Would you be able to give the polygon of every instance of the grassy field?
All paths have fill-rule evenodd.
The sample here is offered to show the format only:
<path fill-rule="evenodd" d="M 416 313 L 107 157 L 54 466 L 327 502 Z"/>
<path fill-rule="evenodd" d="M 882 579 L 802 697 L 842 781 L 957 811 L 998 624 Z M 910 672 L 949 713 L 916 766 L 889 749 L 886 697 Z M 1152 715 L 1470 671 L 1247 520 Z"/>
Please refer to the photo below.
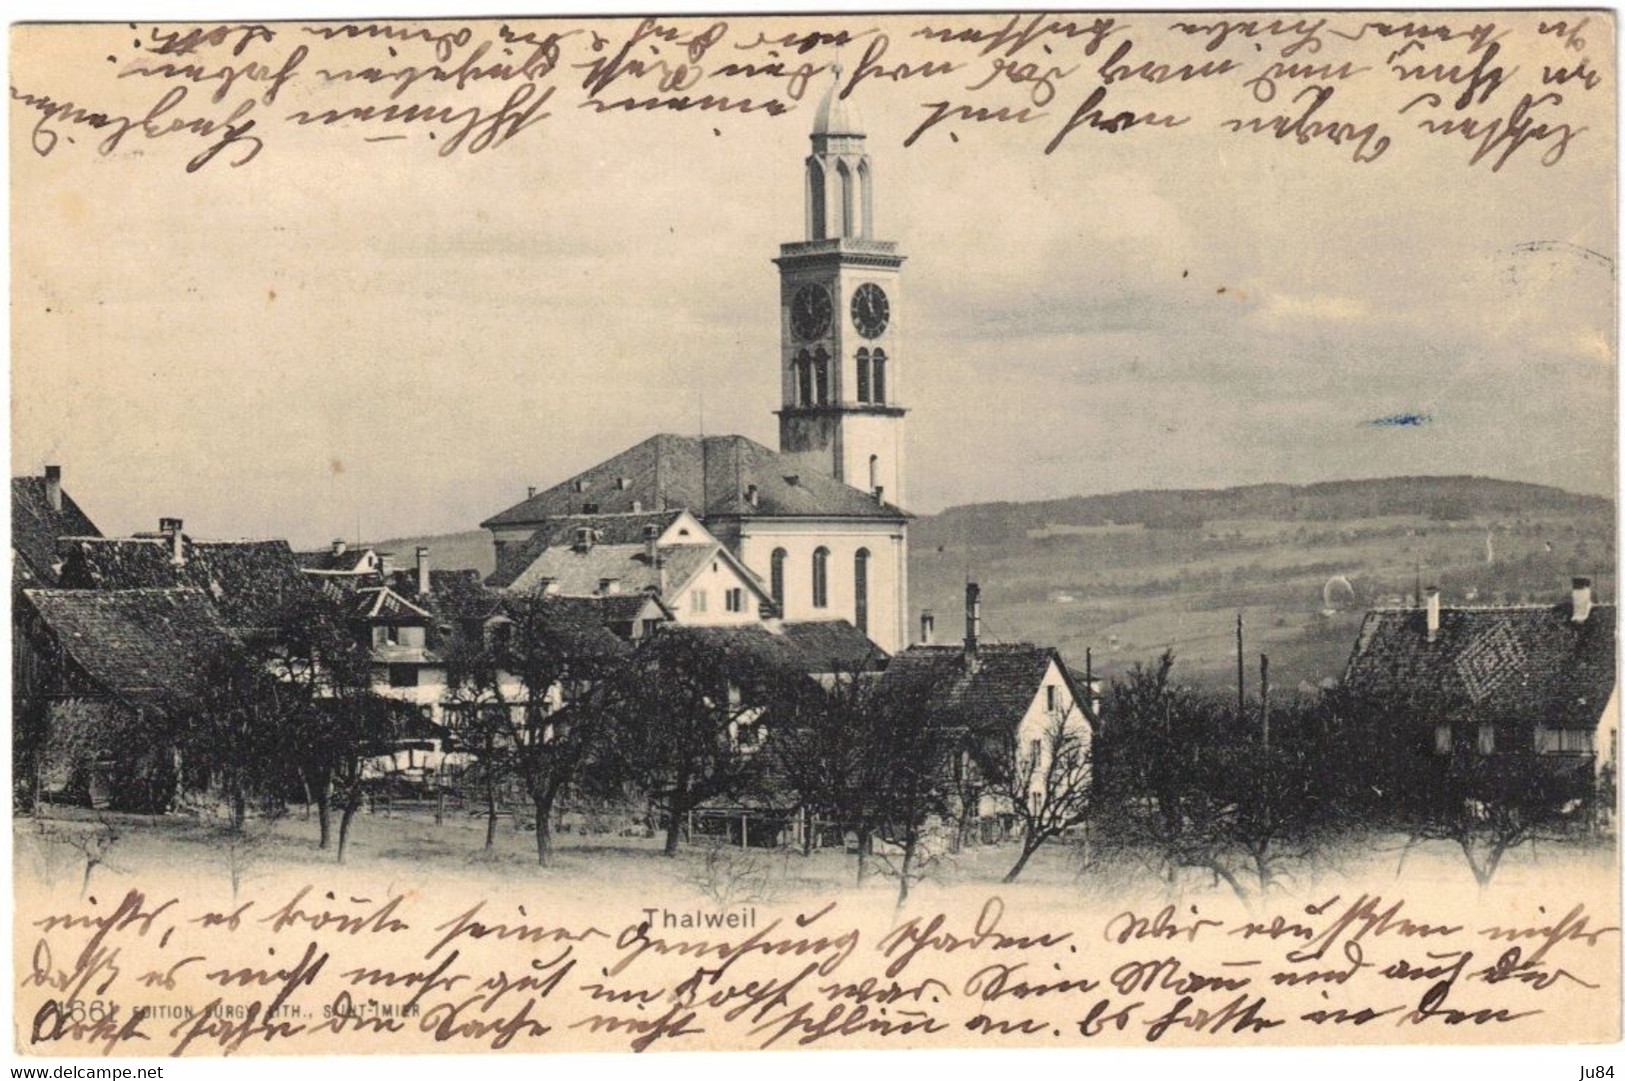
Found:
<path fill-rule="evenodd" d="M 858 886 L 856 857 L 832 848 L 805 855 L 786 848 L 745 850 L 715 843 L 684 844 L 674 859 L 663 856 L 660 839 L 560 833 L 550 866 L 537 866 L 533 834 L 504 817 L 491 849 L 484 848 L 485 820 L 467 813 L 450 814 L 437 826 L 431 808 L 402 806 L 391 813 L 358 814 L 344 866 L 316 845 L 316 825 L 298 812 L 269 823 L 251 820 L 242 839 L 232 839 L 217 822 L 177 816 L 98 815 L 71 808 L 55 808 L 43 821 L 20 816 L 13 823 L 16 880 L 67 890 L 84 884 L 88 840 L 113 832 L 117 839 L 100 848 L 88 881 L 90 894 L 175 873 L 250 892 L 259 884 L 304 877 L 342 883 L 346 877 L 402 884 L 448 883 L 475 889 L 523 885 L 565 895 L 651 891 L 700 906 L 721 908 L 744 903 L 791 903 L 833 894 L 882 900 L 896 895 L 897 883 L 883 868 Z M 1014 886 L 999 885 L 1017 854 L 1016 844 L 978 845 L 940 856 L 913 892 L 922 905 L 972 888 L 1076 899 L 1082 906 L 1165 895 L 1166 884 L 1146 872 L 1106 874 L 1083 866 L 1077 847 L 1059 841 L 1040 850 Z M 1343 889 L 1469 889 L 1474 881 L 1459 851 L 1448 843 L 1430 843 L 1407 852 L 1401 836 L 1376 836 L 1283 883 L 1283 897 Z M 1492 888 L 1510 895 L 1548 885 L 1554 872 L 1607 884 L 1617 874 L 1612 843 L 1527 846 L 1510 853 Z M 1178 884 L 1184 899 L 1231 897 L 1229 889 L 1202 872 L 1189 871 Z"/>

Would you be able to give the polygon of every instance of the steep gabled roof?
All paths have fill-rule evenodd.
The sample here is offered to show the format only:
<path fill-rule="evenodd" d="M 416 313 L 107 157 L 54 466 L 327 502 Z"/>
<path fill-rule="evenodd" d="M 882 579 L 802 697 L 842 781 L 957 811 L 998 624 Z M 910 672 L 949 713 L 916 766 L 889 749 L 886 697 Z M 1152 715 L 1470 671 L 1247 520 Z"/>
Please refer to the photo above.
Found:
<path fill-rule="evenodd" d="M 689 509 L 703 519 L 770 517 L 829 517 L 904 520 L 907 513 L 811 467 L 797 456 L 782 454 L 741 436 L 694 437 L 663 434 L 655 436 L 482 522 L 484 528 L 527 526 L 562 516 L 585 513 L 589 504 L 600 514 L 632 513 L 636 510 Z M 754 504 L 747 496 L 752 484 L 757 489 Z"/>
<path fill-rule="evenodd" d="M 110 695 L 136 706 L 152 706 L 168 711 L 183 709 L 202 695 L 210 659 L 235 652 L 241 645 L 221 621 L 211 599 L 199 589 L 77 590 L 25 590 L 23 603 L 36 614 L 40 625 L 86 677 Z"/>
<path fill-rule="evenodd" d="M 433 622 L 433 616 L 429 611 L 411 602 L 388 586 L 374 586 L 357 590 L 351 614 L 354 619 L 377 623 L 402 623 L 415 624 Z"/>
<path fill-rule="evenodd" d="M 1402 704 L 1426 724 L 1451 714 L 1469 714 L 1473 719 L 1564 727 L 1595 727 L 1615 685 L 1616 609 L 1612 604 L 1593 605 L 1585 621 L 1574 622 L 1572 605 L 1441 608 L 1439 630 L 1433 642 L 1428 642 L 1424 608 L 1378 609 L 1367 613 L 1343 680 L 1351 692 Z"/>
<path fill-rule="evenodd" d="M 184 541 L 184 563 L 175 564 L 168 538 L 74 538 L 62 542 L 64 564 L 60 580 L 64 588 L 103 590 L 190 588 L 202 590 L 217 606 L 226 625 L 236 628 L 268 628 L 275 625 L 282 610 L 302 593 L 315 587 L 300 570 L 287 543 L 283 540 L 227 542 Z"/>
<path fill-rule="evenodd" d="M 961 646 L 915 645 L 892 656 L 882 680 L 883 686 L 929 687 L 929 709 L 938 722 L 973 729 L 1012 728 L 1020 722 L 1037 695 L 1052 664 L 1070 684 L 1073 701 L 1091 724 L 1086 697 L 1073 683 L 1071 674 L 1055 649 L 1026 643 L 979 645 L 974 665 L 968 665 Z"/>
<path fill-rule="evenodd" d="M 100 531 L 65 490 L 60 490 L 60 509 L 53 509 L 48 498 L 47 482 L 44 477 L 12 477 L 11 500 L 11 524 L 14 559 L 14 586 L 53 585 L 57 582 L 58 540 L 63 537 L 100 537 Z"/>

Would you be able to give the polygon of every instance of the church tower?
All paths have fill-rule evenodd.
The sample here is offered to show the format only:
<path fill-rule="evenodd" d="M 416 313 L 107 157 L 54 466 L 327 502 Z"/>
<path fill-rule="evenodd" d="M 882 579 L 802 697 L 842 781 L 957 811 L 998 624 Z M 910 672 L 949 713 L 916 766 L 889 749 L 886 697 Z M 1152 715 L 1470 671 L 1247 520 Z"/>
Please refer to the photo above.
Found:
<path fill-rule="evenodd" d="M 874 239 L 874 167 L 867 150 L 864 126 L 855 109 L 839 98 L 839 67 L 834 81 L 817 109 L 805 165 L 806 240 L 783 244 L 776 260 L 781 276 L 781 368 L 780 451 L 805 457 L 825 473 L 897 507 L 904 503 L 904 409 L 900 406 L 901 312 L 899 281 L 903 258 L 894 242 Z"/>

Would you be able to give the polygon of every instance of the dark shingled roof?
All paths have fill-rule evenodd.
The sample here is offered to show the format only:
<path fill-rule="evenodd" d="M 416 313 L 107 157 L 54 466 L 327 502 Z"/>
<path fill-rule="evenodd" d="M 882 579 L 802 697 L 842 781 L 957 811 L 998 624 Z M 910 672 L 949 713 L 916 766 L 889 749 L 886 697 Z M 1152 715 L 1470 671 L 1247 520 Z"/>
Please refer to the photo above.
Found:
<path fill-rule="evenodd" d="M 842 621 L 830 621 L 817 630 L 808 630 L 809 623 L 798 623 L 774 625 L 752 624 L 713 626 L 675 625 L 666 627 L 661 633 L 686 635 L 733 653 L 754 657 L 761 661 L 810 675 L 819 675 L 849 670 L 851 666 L 841 663 L 837 653 L 847 654 L 855 651 L 853 637 L 860 639 L 867 650 L 863 655 L 865 662 L 876 667 L 885 662 L 885 653 L 849 624 Z"/>
<path fill-rule="evenodd" d="M 169 539 L 139 537 L 112 539 L 74 539 L 63 542 L 64 565 L 59 583 L 65 588 L 107 590 L 192 587 L 203 591 L 218 607 L 223 621 L 232 628 L 269 628 L 276 624 L 279 612 L 302 592 L 315 588 L 299 567 L 286 541 L 207 542 L 184 540 L 185 563 L 173 563 Z"/>
<path fill-rule="evenodd" d="M 568 641 L 575 652 L 591 656 L 608 657 L 623 653 L 629 648 L 625 642 L 607 629 L 602 608 L 597 599 L 549 596 L 540 599 L 545 620 L 550 628 Z"/>
<path fill-rule="evenodd" d="M 1006 644 L 980 644 L 974 669 L 967 666 L 962 646 L 915 645 L 892 656 L 882 680 L 883 687 L 932 687 L 928 707 L 939 723 L 974 729 L 1017 725 L 1032 703 L 1052 662 L 1070 682 L 1071 674 L 1055 649 L 1026 643 Z M 1073 697 L 1081 709 L 1086 708 L 1086 696 L 1074 686 Z"/>
<path fill-rule="evenodd" d="M 840 619 L 819 621 L 785 621 L 778 626 L 781 633 L 815 667 L 810 670 L 829 673 L 840 672 L 878 671 L 886 667 L 887 654 L 851 623 Z"/>
<path fill-rule="evenodd" d="M 106 592 L 86 590 L 25 590 L 23 596 L 43 627 L 87 678 L 110 694 L 133 705 L 152 706 L 169 711 L 182 709 L 202 693 L 209 659 L 237 650 L 239 642 L 222 623 L 210 598 L 198 589 L 136 589 Z"/>
<path fill-rule="evenodd" d="M 781 517 L 845 517 L 901 521 L 908 517 L 902 510 L 823 473 L 795 455 L 782 454 L 741 436 L 693 437 L 664 434 L 653 436 L 616 456 L 483 521 L 483 528 L 532 525 L 557 517 L 584 513 L 584 507 L 592 503 L 600 514 L 631 513 L 635 504 L 646 510 L 689 509 L 707 522 L 715 518 Z M 757 486 L 756 503 L 746 500 L 749 485 Z"/>
<path fill-rule="evenodd" d="M 1615 686 L 1616 608 L 1611 604 L 1594 605 L 1584 622 L 1574 622 L 1570 603 L 1548 606 L 1442 608 L 1436 641 L 1427 642 L 1425 609 L 1417 608 L 1373 610 L 1367 613 L 1345 674 L 1345 686 L 1355 693 L 1402 702 L 1428 724 L 1445 715 L 1464 713 L 1480 721 L 1556 727 L 1594 728 Z"/>
<path fill-rule="evenodd" d="M 45 477 L 12 477 L 11 524 L 14 557 L 14 587 L 57 584 L 58 576 L 55 566 L 58 558 L 58 539 L 64 537 L 100 537 L 101 532 L 65 491 L 61 492 L 61 510 L 53 510 L 47 498 L 47 487 Z"/>
<path fill-rule="evenodd" d="M 501 595 L 483 584 L 479 572 L 474 570 L 436 570 L 430 569 L 430 593 L 426 598 L 417 594 L 417 575 L 415 570 L 397 571 L 392 577 L 393 589 L 414 603 L 428 608 L 443 622 L 484 621 L 496 613 L 501 605 Z"/>

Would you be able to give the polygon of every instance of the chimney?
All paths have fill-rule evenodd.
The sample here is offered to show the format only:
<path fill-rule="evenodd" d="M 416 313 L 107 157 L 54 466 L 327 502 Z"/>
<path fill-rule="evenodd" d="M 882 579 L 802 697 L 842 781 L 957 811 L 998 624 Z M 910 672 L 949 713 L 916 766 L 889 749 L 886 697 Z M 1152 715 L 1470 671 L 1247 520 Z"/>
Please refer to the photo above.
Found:
<path fill-rule="evenodd" d="M 574 548 L 579 552 L 585 552 L 590 551 L 593 545 L 593 530 L 589 527 L 577 527 L 574 532 Z"/>
<path fill-rule="evenodd" d="M 331 553 L 335 556 L 340 556 L 345 554 L 347 550 L 347 542 L 341 538 L 335 538 L 331 543 Z"/>
<path fill-rule="evenodd" d="M 933 611 L 928 608 L 920 612 L 920 642 L 924 645 L 930 645 L 934 644 L 935 617 Z"/>
<path fill-rule="evenodd" d="M 45 489 L 47 503 L 52 511 L 59 513 L 62 509 L 61 467 L 57 465 L 45 465 L 44 470 Z"/>
<path fill-rule="evenodd" d="M 967 582 L 965 592 L 965 621 L 964 652 L 968 658 L 974 656 L 978 651 L 980 632 L 980 616 L 979 585 L 974 582 Z"/>
<path fill-rule="evenodd" d="M 393 553 L 377 553 L 379 574 L 386 576 L 393 574 L 395 567 L 395 559 Z"/>
<path fill-rule="evenodd" d="M 657 565 L 659 561 L 658 544 L 659 528 L 652 524 L 643 526 L 643 539 L 646 559 L 650 566 Z"/>
<path fill-rule="evenodd" d="M 759 493 L 758 486 L 754 484 L 750 484 L 746 486 L 745 499 L 748 505 L 752 507 L 757 507 L 759 503 Z"/>
<path fill-rule="evenodd" d="M 1426 619 L 1426 640 L 1431 643 L 1436 641 L 1439 632 L 1441 620 L 1441 601 L 1438 586 L 1429 586 L 1426 591 L 1425 597 Z"/>
<path fill-rule="evenodd" d="M 178 518 L 160 518 L 158 532 L 168 539 L 171 547 L 171 557 L 174 564 L 178 566 L 185 564 L 185 557 L 183 545 L 183 520 Z"/>
<path fill-rule="evenodd" d="M 429 556 L 431 550 L 426 546 L 418 546 L 416 550 L 417 590 L 419 596 L 427 596 L 431 591 L 431 580 Z"/>
<path fill-rule="evenodd" d="M 536 486 L 527 486 L 527 500 L 535 497 L 538 490 Z"/>
<path fill-rule="evenodd" d="M 1572 582 L 1572 620 L 1576 623 L 1584 623 L 1588 618 L 1593 604 L 1592 591 L 1592 580 L 1588 577 L 1573 577 Z"/>
<path fill-rule="evenodd" d="M 877 503 L 884 503 L 885 499 L 885 489 L 883 485 L 876 485 L 873 490 L 873 497 Z"/>

